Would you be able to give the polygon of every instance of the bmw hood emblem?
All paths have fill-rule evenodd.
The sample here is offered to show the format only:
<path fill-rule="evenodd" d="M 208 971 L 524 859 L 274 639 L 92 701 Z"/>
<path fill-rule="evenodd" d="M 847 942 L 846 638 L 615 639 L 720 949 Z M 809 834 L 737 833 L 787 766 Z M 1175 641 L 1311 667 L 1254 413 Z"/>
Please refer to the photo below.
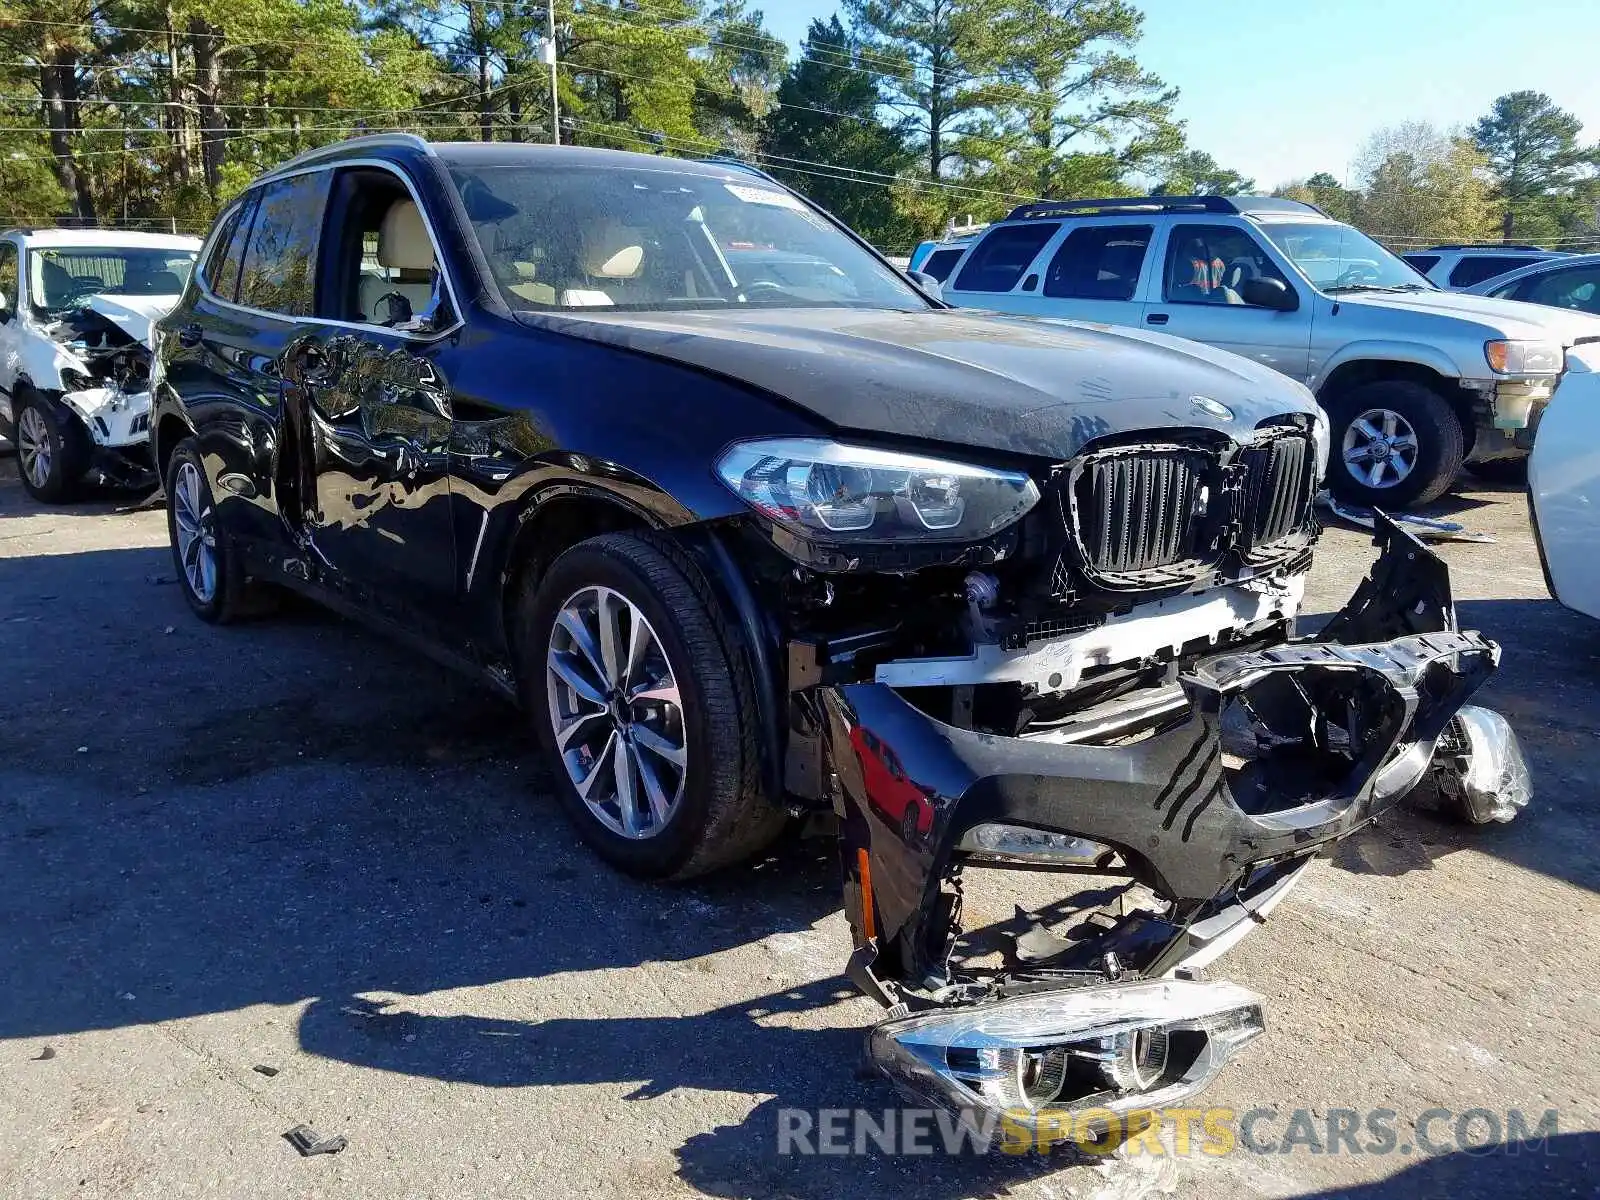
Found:
<path fill-rule="evenodd" d="M 1223 421 L 1233 421 L 1235 414 L 1231 408 L 1209 397 L 1194 394 L 1190 399 L 1191 407 L 1210 416 Z"/>

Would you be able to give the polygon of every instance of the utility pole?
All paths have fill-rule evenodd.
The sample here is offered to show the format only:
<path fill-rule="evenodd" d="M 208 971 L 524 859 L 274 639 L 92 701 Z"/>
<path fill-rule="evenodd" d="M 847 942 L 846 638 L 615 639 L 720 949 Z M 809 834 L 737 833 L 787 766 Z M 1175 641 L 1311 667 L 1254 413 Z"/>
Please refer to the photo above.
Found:
<path fill-rule="evenodd" d="M 543 56 L 549 68 L 549 82 L 551 121 L 551 143 L 559 145 L 561 141 L 559 123 L 557 57 L 555 19 L 555 0 L 547 0 L 547 36 L 543 52 Z"/>

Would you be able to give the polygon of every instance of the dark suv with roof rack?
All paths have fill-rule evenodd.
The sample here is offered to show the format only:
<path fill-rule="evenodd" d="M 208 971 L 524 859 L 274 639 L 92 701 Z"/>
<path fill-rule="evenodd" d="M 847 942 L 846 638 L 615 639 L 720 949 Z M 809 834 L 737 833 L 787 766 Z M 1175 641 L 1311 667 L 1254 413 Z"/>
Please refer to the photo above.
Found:
<path fill-rule="evenodd" d="M 1043 203 L 1020 206 L 971 245 L 942 286 L 945 300 L 963 307 L 1136 326 L 1193 339 L 1251 358 L 1310 386 L 1334 426 L 1329 487 L 1346 500 L 1393 510 L 1434 500 L 1449 489 L 1463 462 L 1497 474 L 1521 468 L 1530 450 L 1539 415 L 1563 376 L 1567 347 L 1600 336 L 1600 319 L 1437 290 L 1380 244 L 1308 205 L 1276 197 L 1160 196 Z"/>
<path fill-rule="evenodd" d="M 1527 794 L 1513 735 L 1496 715 L 1464 704 L 1498 660 L 1494 643 L 1456 628 L 1443 564 L 1391 526 L 1374 580 L 1315 642 L 1290 640 L 1317 529 L 1310 504 L 1327 441 L 1304 388 L 1243 358 L 1137 333 L 960 314 L 929 298 L 848 230 L 759 172 L 741 166 L 564 147 L 427 143 L 388 135 L 315 151 L 264 175 L 218 217 L 188 290 L 158 336 L 154 440 L 183 594 L 200 619 L 225 623 L 289 587 L 392 632 L 522 704 L 568 815 L 601 857 L 645 877 L 689 877 L 758 852 L 795 815 L 837 838 L 853 944 L 850 977 L 896 1012 L 873 1032 L 874 1061 L 903 1087 L 951 1106 L 1017 1110 L 1176 1102 L 1205 1085 L 1235 1049 L 1261 1032 L 1260 1000 L 1239 987 L 1168 976 L 1209 962 L 1260 921 L 1322 848 L 1363 826 L 1431 771 L 1453 780 L 1475 819 L 1507 819 Z M 995 966 L 956 954 L 961 869 L 1016 865 L 1144 883 L 1148 902 L 1075 885 L 1084 922 Z"/>

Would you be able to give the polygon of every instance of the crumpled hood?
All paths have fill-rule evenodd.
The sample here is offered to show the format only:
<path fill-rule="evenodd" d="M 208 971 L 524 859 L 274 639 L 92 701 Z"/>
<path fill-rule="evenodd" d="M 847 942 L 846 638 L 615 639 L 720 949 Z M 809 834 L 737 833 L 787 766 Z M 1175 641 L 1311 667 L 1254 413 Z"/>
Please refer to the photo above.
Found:
<path fill-rule="evenodd" d="M 131 337 L 149 347 L 153 324 L 174 307 L 180 297 L 176 294 L 155 296 L 102 293 L 90 296 L 84 302 L 84 306 L 114 322 Z"/>
<path fill-rule="evenodd" d="M 1175 338 L 1106 326 L 956 312 L 789 308 L 706 312 L 524 312 L 516 315 L 533 327 L 665 358 L 745 382 L 801 406 L 837 429 L 904 436 L 1055 459 L 1071 457 L 1089 440 L 1110 434 L 1186 426 L 1220 430 L 1241 441 L 1266 417 L 1316 410 L 1309 391 L 1279 373 L 1241 357 Z"/>
<path fill-rule="evenodd" d="M 1555 339 L 1570 347 L 1579 338 L 1600 337 L 1600 317 L 1575 311 L 1459 292 L 1440 291 L 1389 292 L 1346 292 L 1336 297 L 1342 308 L 1396 309 L 1475 321 L 1508 339 L 1545 340 Z"/>

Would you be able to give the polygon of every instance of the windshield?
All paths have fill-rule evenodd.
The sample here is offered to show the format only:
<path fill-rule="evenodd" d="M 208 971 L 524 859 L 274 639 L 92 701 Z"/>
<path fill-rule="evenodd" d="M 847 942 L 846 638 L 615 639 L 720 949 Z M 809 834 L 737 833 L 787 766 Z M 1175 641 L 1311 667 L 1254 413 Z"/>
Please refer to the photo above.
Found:
<path fill-rule="evenodd" d="M 794 195 L 758 178 L 712 176 L 670 168 L 594 167 L 538 168 L 522 165 L 452 167 L 451 174 L 490 269 L 506 303 L 514 309 L 715 309 L 736 305 L 925 309 L 929 303 L 906 281 Z"/>
<path fill-rule="evenodd" d="M 1433 286 L 1414 269 L 1375 241 L 1350 226 L 1331 222 L 1299 223 L 1261 222 L 1260 229 L 1319 290 L 1327 292 L 1361 289 L 1386 290 L 1432 290 Z"/>
<path fill-rule="evenodd" d="M 197 252 L 183 249 L 73 246 L 35 250 L 31 255 L 30 290 L 35 306 L 52 311 L 73 307 L 87 297 L 99 293 L 146 296 L 176 295 L 184 289 Z"/>

